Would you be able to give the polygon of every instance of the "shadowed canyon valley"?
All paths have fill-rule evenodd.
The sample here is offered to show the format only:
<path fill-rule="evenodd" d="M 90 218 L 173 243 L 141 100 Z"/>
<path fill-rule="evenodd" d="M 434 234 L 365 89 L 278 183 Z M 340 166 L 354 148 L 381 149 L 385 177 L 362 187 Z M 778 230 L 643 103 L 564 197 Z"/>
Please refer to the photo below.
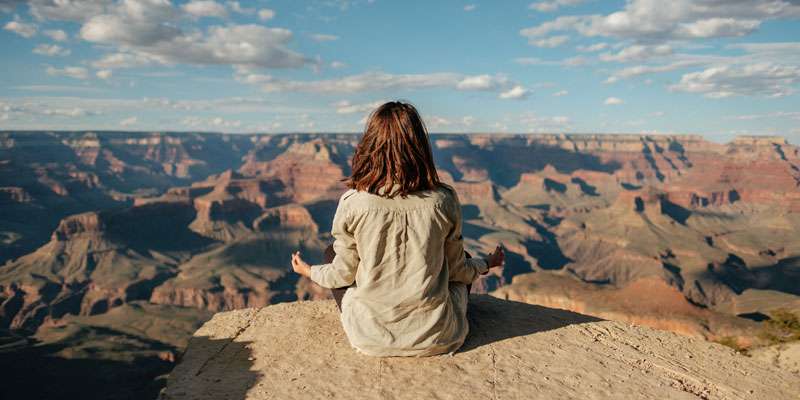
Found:
<path fill-rule="evenodd" d="M 300 248 L 311 262 L 320 262 L 325 247 L 331 242 L 330 225 L 359 135 L 340 134 L 283 134 L 267 135 L 95 132 L 0 132 L 0 361 L 15 368 L 3 372 L 9 380 L 31 385 L 47 380 L 62 382 L 40 396 L 82 396 L 80 386 L 91 380 L 100 398 L 155 398 L 192 332 L 216 312 L 299 300 L 327 298 L 327 292 L 291 272 L 289 253 Z M 457 189 L 462 205 L 466 243 L 471 254 L 483 254 L 502 241 L 507 251 L 506 266 L 480 279 L 473 292 L 666 330 L 743 349 L 767 348 L 776 341 L 768 332 L 778 315 L 800 315 L 800 148 L 779 137 L 739 137 L 724 145 L 689 135 L 496 135 L 434 134 L 431 138 L 440 177 Z"/>

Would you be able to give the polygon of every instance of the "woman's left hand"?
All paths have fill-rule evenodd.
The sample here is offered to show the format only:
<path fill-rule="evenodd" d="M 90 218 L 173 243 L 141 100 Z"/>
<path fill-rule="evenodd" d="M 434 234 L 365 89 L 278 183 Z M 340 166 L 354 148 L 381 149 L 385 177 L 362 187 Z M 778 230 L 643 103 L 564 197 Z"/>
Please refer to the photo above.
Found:
<path fill-rule="evenodd" d="M 310 278 L 311 266 L 303 260 L 300 255 L 300 251 L 297 251 L 292 254 L 292 261 L 291 259 L 293 270 L 294 272 L 302 276 Z"/>

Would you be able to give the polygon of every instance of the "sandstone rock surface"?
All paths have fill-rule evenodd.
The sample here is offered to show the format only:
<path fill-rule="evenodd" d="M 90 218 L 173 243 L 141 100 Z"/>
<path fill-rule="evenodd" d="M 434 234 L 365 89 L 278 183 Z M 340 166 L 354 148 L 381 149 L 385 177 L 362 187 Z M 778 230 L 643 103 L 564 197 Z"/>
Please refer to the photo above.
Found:
<path fill-rule="evenodd" d="M 471 332 L 465 344 L 456 354 L 425 358 L 376 358 L 360 355 L 350 348 L 338 319 L 333 301 L 298 302 L 217 314 L 194 334 L 182 359 L 171 375 L 162 399 L 432 399 L 505 399 L 556 398 L 603 399 L 608 398 L 697 399 L 791 399 L 800 394 L 800 376 L 738 354 L 726 347 L 665 332 L 590 317 L 566 311 L 504 300 L 483 295 L 471 297 L 469 313 Z"/>

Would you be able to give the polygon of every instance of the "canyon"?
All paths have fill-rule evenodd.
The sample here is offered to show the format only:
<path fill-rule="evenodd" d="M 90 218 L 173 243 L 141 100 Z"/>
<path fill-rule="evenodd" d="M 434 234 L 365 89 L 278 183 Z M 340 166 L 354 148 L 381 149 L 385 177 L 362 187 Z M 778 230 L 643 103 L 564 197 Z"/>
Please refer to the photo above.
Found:
<path fill-rule="evenodd" d="M 16 378 L 34 380 L 42 366 L 58 361 L 66 390 L 85 381 L 73 379 L 94 363 L 107 363 L 114 377 L 94 376 L 99 398 L 128 398 L 110 394 L 116 380 L 127 379 L 137 396 L 155 396 L 192 333 L 215 313 L 287 302 L 328 298 L 326 291 L 290 272 L 289 254 L 299 248 L 311 262 L 320 262 L 325 248 L 331 241 L 330 226 L 359 135 L 345 134 L 250 134 L 101 132 L 0 132 L 0 339 L 25 344 L 0 353 L 0 361 L 16 362 Z M 462 204 L 465 243 L 470 254 L 481 255 L 501 242 L 507 251 L 506 264 L 472 286 L 476 293 L 675 332 L 693 338 L 727 343 L 743 350 L 772 346 L 762 331 L 777 312 L 800 313 L 800 148 L 780 137 L 742 136 L 722 145 L 694 135 L 560 134 L 431 134 L 434 156 L 442 180 L 456 188 Z"/>

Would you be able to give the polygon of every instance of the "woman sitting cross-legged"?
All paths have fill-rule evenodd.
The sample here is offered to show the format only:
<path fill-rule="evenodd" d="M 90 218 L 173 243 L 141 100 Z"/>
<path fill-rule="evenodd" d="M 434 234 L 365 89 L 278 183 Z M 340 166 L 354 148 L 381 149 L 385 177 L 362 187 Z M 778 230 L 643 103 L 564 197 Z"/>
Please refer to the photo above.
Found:
<path fill-rule="evenodd" d="M 504 253 L 500 245 L 485 259 L 467 257 L 463 246 L 461 207 L 454 188 L 440 182 L 435 168 L 429 138 L 422 121 L 413 105 L 400 102 L 389 102 L 376 109 L 371 115 L 352 159 L 352 174 L 347 180 L 348 189 L 340 198 L 332 224 L 333 252 L 325 264 L 309 266 L 297 251 L 291 256 L 294 271 L 333 291 L 339 305 L 343 327 L 351 345 L 360 352 L 375 356 L 426 356 L 454 352 L 462 345 L 468 332 L 467 317 L 468 287 L 478 276 L 503 263 Z"/>

